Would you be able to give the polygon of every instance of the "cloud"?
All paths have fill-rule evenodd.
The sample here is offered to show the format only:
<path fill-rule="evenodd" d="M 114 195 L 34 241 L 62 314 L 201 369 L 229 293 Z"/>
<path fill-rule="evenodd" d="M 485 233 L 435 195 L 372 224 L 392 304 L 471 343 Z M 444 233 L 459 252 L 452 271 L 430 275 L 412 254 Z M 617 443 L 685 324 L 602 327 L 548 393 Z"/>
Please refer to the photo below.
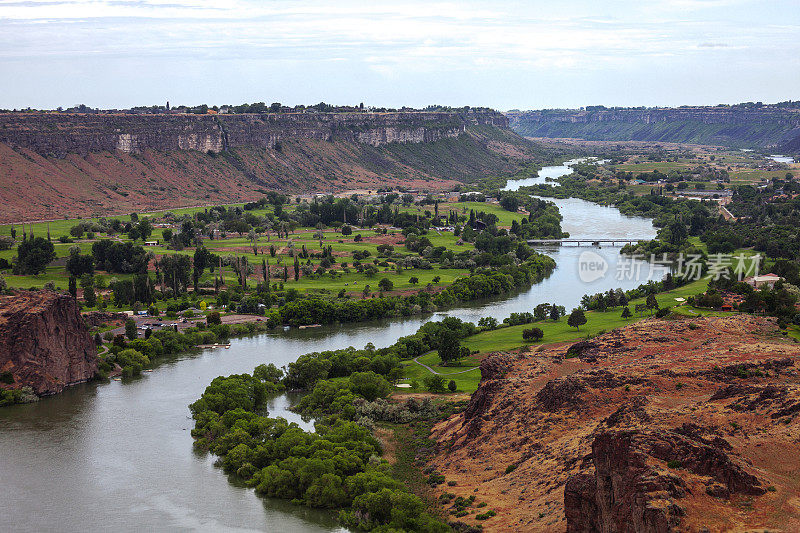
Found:
<path fill-rule="evenodd" d="M 575 80 L 616 73 L 650 79 L 655 67 L 687 73 L 705 71 L 718 57 L 709 50 L 726 49 L 726 56 L 741 61 L 777 61 L 800 57 L 800 15 L 790 8 L 793 0 L 776 0 L 769 5 L 783 13 L 779 17 L 748 0 L 617 0 L 612 3 L 581 0 L 558 2 L 539 0 L 452 1 L 422 0 L 366 3 L 352 0 L 99 0 L 0 0 L 0 68 L 15 64 L 44 72 L 53 61 L 79 68 L 112 64 L 116 67 L 144 64 L 185 76 L 198 75 L 186 65 L 206 64 L 212 69 L 235 63 L 266 68 L 277 85 L 288 65 L 307 72 L 310 79 L 325 65 L 346 64 L 350 71 L 339 83 L 352 83 L 353 76 L 373 75 L 393 82 L 417 75 L 514 79 L 520 75 L 575 76 Z M 246 71 L 239 80 L 248 84 L 255 74 Z"/>

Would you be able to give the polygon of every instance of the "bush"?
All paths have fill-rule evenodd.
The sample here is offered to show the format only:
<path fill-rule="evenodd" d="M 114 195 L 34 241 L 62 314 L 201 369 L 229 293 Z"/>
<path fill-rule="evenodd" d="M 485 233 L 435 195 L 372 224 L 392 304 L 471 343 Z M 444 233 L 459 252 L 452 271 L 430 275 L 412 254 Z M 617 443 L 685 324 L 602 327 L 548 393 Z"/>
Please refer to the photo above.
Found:
<path fill-rule="evenodd" d="M 445 392 L 445 380 L 442 376 L 438 375 L 431 374 L 423 379 L 423 383 L 425 387 L 429 392 L 436 393 L 441 393 Z"/>
<path fill-rule="evenodd" d="M 372 371 L 360 372 L 353 373 L 350 377 L 350 388 L 352 392 L 361 396 L 369 401 L 373 401 L 380 397 L 387 397 L 391 391 L 391 384 L 380 375 Z"/>
<path fill-rule="evenodd" d="M 542 339 L 544 335 L 543 329 L 536 327 L 532 328 L 523 330 L 522 335 L 524 340 L 531 340 L 538 341 Z"/>
<path fill-rule="evenodd" d="M 671 308 L 669 307 L 659 309 L 655 314 L 655 318 L 662 318 L 666 317 L 671 314 Z"/>
<path fill-rule="evenodd" d="M 221 323 L 221 317 L 219 312 L 217 311 L 211 311 L 206 317 L 206 322 L 209 326 L 222 324 Z"/>
<path fill-rule="evenodd" d="M 457 385 L 455 381 L 454 380 L 450 380 L 448 384 L 448 390 L 452 392 L 456 392 L 457 388 Z"/>

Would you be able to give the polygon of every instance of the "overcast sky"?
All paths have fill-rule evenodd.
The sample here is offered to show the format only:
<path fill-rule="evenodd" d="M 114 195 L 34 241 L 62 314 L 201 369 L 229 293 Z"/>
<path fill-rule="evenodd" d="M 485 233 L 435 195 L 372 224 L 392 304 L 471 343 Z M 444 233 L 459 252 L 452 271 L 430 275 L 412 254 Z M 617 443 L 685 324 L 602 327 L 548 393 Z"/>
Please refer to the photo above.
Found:
<path fill-rule="evenodd" d="M 421 106 L 432 104 L 488 106 L 503 110 L 596 105 L 662 105 L 707 104 L 800 99 L 800 0 L 666 0 L 428 1 L 185 0 L 0 0 L 0 108 L 72 106 L 79 103 L 106 108 L 163 103 L 196 105 L 253 102 L 364 104 L 380 106 Z"/>

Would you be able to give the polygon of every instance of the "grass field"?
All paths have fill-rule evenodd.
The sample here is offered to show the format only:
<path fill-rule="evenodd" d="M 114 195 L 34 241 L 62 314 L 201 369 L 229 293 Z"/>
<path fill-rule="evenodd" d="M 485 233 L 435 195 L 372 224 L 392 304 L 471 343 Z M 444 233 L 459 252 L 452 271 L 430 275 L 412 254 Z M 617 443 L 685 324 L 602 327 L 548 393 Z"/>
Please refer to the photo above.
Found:
<path fill-rule="evenodd" d="M 432 350 L 418 359 L 444 376 L 446 380 L 455 380 L 459 392 L 471 393 L 476 389 L 480 379 L 478 367 L 481 359 L 488 353 L 515 350 L 522 347 L 565 342 L 573 342 L 621 327 L 649 317 L 651 313 L 646 313 L 626 319 L 621 318 L 621 307 L 606 312 L 590 311 L 586 313 L 587 323 L 577 329 L 568 326 L 564 316 L 558 321 L 547 320 L 540 322 L 508 327 L 480 333 L 465 339 L 462 344 L 477 353 L 461 361 L 459 366 L 441 366 L 437 352 Z M 670 306 L 678 314 L 689 316 L 725 316 L 733 314 L 697 308 L 676 302 L 676 298 L 686 298 L 705 291 L 707 280 L 702 279 L 673 290 L 661 293 L 656 296 L 660 308 Z M 412 361 L 406 361 L 404 365 L 403 382 L 417 381 L 421 388 L 424 377 L 430 374 L 428 370 Z M 536 344 L 522 338 L 522 330 L 539 326 L 544 332 L 544 339 Z M 636 303 L 644 303 L 644 299 L 630 301 L 629 306 L 632 312 Z M 457 373 L 469 368 L 474 369 L 464 373 Z"/>

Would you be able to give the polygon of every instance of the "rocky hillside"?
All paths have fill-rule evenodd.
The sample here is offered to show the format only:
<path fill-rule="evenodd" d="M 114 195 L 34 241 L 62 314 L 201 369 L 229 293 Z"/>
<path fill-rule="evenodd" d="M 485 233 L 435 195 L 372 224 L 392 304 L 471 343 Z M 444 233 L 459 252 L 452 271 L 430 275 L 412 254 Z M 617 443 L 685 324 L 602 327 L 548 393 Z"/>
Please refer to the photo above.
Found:
<path fill-rule="evenodd" d="M 782 336 L 771 320 L 748 316 L 668 321 L 648 320 L 572 346 L 550 347 L 535 353 L 495 355 L 481 364 L 482 381 L 465 412 L 438 424 L 433 432 L 440 449 L 434 465 L 454 485 L 445 489 L 465 498 L 474 494 L 491 505 L 498 515 L 479 523 L 469 516 L 458 519 L 494 531 L 567 531 L 571 532 L 799 530 L 800 526 L 800 465 L 795 459 L 800 453 L 800 400 L 799 345 Z"/>
<path fill-rule="evenodd" d="M 511 127 L 522 135 L 530 137 L 569 138 L 611 141 L 648 141 L 718 145 L 739 148 L 761 148 L 790 153 L 800 153 L 800 110 L 767 106 L 760 108 L 708 107 L 654 108 L 620 108 L 577 110 L 544 110 L 508 113 Z"/>
<path fill-rule="evenodd" d="M 6 383 L 2 386 L 15 388 L 29 385 L 39 395 L 55 394 L 62 391 L 64 387 L 86 381 L 94 376 L 98 367 L 96 347 L 80 314 L 74 299 L 68 295 L 44 291 L 29 292 L 22 291 L 14 295 L 0 296 L 0 373 L 13 376 L 13 383 Z"/>
<path fill-rule="evenodd" d="M 445 113 L 331 113 L 239 115 L 154 115 L 27 113 L 0 113 L 0 201 L 4 206 L 0 222 L 80 216 L 250 200 L 270 189 L 298 192 L 324 192 L 398 185 L 414 188 L 446 189 L 461 181 L 517 171 L 542 151 L 507 128 L 507 118 L 495 112 Z"/>

